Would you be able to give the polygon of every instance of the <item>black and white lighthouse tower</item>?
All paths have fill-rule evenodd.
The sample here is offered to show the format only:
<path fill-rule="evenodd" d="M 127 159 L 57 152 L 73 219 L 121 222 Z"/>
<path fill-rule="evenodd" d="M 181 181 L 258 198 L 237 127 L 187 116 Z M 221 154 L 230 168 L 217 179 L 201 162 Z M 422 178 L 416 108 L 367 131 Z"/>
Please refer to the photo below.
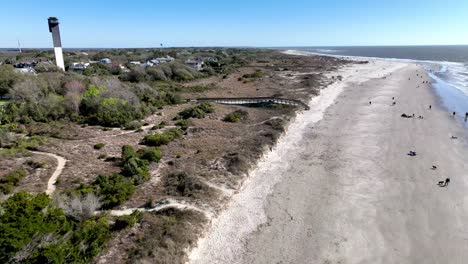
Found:
<path fill-rule="evenodd" d="M 48 20 L 49 32 L 53 33 L 52 34 L 54 49 L 54 51 L 56 59 L 56 63 L 58 67 L 64 71 L 65 69 L 63 55 L 62 49 L 61 42 L 59 27 L 59 22 L 57 18 L 55 17 L 49 17 Z"/>

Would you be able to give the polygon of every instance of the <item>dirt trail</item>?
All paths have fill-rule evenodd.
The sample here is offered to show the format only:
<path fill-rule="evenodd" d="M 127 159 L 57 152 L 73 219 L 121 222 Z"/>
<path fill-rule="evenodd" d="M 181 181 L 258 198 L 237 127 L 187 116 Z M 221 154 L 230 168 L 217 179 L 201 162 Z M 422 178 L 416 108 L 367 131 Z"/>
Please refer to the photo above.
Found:
<path fill-rule="evenodd" d="M 56 184 L 58 178 L 61 174 L 65 166 L 67 160 L 63 157 L 55 154 L 44 152 L 36 151 L 32 151 L 32 153 L 40 155 L 46 155 L 55 158 L 57 161 L 57 167 L 52 175 L 49 179 L 47 185 L 46 194 L 51 195 L 55 192 L 56 188 L 55 184 Z"/>
<path fill-rule="evenodd" d="M 196 211 L 202 213 L 210 220 L 213 216 L 213 212 L 208 211 L 210 210 L 203 209 L 193 205 L 185 203 L 182 201 L 178 201 L 171 199 L 167 199 L 152 208 L 129 208 L 118 210 L 110 210 L 109 213 L 114 216 L 118 216 L 129 215 L 135 211 L 150 212 L 157 212 L 169 208 L 175 208 L 181 210 L 191 210 Z M 100 211 L 95 212 L 99 213 Z"/>

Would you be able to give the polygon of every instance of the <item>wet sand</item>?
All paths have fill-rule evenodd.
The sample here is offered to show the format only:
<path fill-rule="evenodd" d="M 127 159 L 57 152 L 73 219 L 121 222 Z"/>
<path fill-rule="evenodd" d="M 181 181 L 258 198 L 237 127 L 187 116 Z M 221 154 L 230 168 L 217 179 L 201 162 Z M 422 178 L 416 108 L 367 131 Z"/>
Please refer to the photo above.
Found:
<path fill-rule="evenodd" d="M 423 79 L 415 75 L 424 73 L 422 67 L 377 61 L 342 69 L 343 81 L 325 89 L 320 96 L 311 102 L 311 110 L 297 117 L 273 151 L 265 156 L 244 186 L 233 198 L 225 212 L 214 220 L 210 231 L 190 256 L 192 263 L 465 263 L 468 259 L 468 157 L 466 133 L 446 111 L 437 106 L 437 100 L 429 85 L 421 82 L 429 79 L 425 74 Z M 448 187 L 439 187 L 436 183 L 448 177 L 452 180 Z M 401 118 L 402 113 L 415 114 L 416 118 Z M 410 149 L 418 154 L 413 157 L 406 155 Z M 436 165 L 438 170 L 431 170 L 431 165 Z M 397 102 L 392 107 L 392 96 Z M 450 139 L 453 134 L 459 139 Z M 425 119 L 417 119 L 420 114 Z M 431 104 L 432 110 L 426 109 Z"/>

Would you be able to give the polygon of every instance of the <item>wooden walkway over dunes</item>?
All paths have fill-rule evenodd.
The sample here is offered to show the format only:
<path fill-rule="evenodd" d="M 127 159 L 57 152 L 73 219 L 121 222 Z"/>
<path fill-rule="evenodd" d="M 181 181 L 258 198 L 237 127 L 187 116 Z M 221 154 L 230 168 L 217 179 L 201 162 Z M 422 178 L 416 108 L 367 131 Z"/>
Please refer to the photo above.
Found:
<path fill-rule="evenodd" d="M 190 100 L 188 101 L 205 102 L 211 102 L 221 104 L 239 105 L 258 104 L 277 104 L 297 106 L 303 107 L 307 110 L 309 110 L 309 106 L 303 102 L 299 100 L 282 98 L 272 97 L 243 97 L 239 98 L 198 98 L 194 100 Z"/>

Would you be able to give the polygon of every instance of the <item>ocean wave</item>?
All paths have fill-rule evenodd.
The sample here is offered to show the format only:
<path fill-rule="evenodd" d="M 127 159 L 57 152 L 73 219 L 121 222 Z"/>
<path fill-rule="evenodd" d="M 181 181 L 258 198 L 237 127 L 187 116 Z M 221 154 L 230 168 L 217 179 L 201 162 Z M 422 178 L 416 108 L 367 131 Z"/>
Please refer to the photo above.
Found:
<path fill-rule="evenodd" d="M 316 49 L 314 50 L 318 52 L 331 53 L 341 52 L 344 50 L 339 50 L 323 49 Z"/>

